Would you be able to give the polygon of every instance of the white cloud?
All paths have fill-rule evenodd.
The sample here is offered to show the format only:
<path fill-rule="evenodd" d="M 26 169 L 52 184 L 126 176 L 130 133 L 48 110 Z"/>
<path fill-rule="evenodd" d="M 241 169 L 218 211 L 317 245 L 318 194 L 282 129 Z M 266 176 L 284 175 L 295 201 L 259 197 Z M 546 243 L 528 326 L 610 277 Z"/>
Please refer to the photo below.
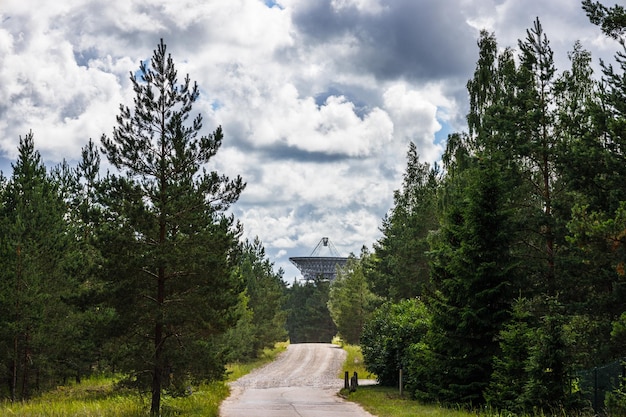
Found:
<path fill-rule="evenodd" d="M 359 253 L 362 244 L 370 246 L 380 236 L 379 222 L 392 204 L 393 189 L 400 187 L 408 141 L 415 141 L 422 160 L 437 161 L 444 145 L 434 140 L 440 129 L 461 128 L 467 104 L 464 84 L 473 72 L 472 57 L 479 28 L 494 30 L 501 46 L 514 46 L 538 15 L 561 63 L 577 37 L 583 39 L 583 45 L 609 60 L 618 46 L 605 38 L 587 20 L 578 2 L 566 0 L 545 1 L 479 0 L 428 0 L 418 5 L 412 0 L 282 0 L 279 7 L 267 7 L 262 0 L 197 1 L 143 0 L 70 0 L 59 2 L 36 0 L 2 0 L 0 11 L 0 154 L 14 158 L 19 136 L 33 129 L 36 144 L 46 161 L 53 164 L 64 158 L 77 158 L 86 141 L 112 131 L 119 104 L 133 105 L 128 72 L 136 72 L 140 60 L 148 59 L 162 36 L 179 69 L 179 80 L 188 72 L 201 88 L 201 96 L 194 110 L 203 114 L 205 134 L 222 124 L 225 134 L 224 144 L 211 167 L 232 176 L 241 174 L 248 185 L 239 203 L 232 208 L 244 225 L 247 237 L 259 236 L 277 265 L 289 270 L 288 279 L 295 273 L 287 257 L 309 254 L 322 236 L 329 236 L 342 254 Z"/>
<path fill-rule="evenodd" d="M 391 86 L 383 94 L 385 108 L 389 112 L 394 121 L 394 135 L 403 139 L 416 143 L 421 152 L 422 159 L 431 163 L 438 160 L 443 150 L 441 146 L 434 143 L 433 138 L 436 132 L 440 130 L 441 126 L 437 119 L 437 106 L 433 100 L 429 100 L 424 93 L 417 90 L 411 90 L 407 88 L 406 84 L 402 83 Z"/>

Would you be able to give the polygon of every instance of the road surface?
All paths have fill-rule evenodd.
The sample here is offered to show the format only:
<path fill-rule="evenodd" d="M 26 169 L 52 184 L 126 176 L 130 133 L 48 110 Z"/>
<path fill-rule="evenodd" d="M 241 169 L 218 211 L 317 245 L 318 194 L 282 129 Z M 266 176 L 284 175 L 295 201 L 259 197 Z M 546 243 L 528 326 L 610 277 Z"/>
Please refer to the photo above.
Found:
<path fill-rule="evenodd" d="M 231 395 L 220 407 L 220 417 L 374 417 L 356 404 L 344 400 L 337 396 L 337 392 L 343 387 L 343 379 L 338 379 L 337 375 L 345 358 L 345 351 L 336 345 L 328 344 L 297 344 L 288 346 L 287 351 L 283 353 L 273 362 L 243 377 L 231 384 Z"/>

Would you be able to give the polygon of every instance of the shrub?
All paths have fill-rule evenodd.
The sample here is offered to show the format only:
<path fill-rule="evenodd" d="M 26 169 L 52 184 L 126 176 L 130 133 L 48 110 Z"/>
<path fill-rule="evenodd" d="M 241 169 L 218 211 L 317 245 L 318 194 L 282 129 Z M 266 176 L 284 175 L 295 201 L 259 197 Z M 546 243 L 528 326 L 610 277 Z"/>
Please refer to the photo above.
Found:
<path fill-rule="evenodd" d="M 378 376 L 378 380 L 381 385 L 393 386 L 399 383 L 399 368 L 410 372 L 409 365 L 410 361 L 409 354 L 411 346 L 419 344 L 430 327 L 430 319 L 425 306 L 419 299 L 409 299 L 395 303 L 386 303 L 375 311 L 369 321 L 366 322 L 361 339 L 361 346 L 367 370 Z"/>

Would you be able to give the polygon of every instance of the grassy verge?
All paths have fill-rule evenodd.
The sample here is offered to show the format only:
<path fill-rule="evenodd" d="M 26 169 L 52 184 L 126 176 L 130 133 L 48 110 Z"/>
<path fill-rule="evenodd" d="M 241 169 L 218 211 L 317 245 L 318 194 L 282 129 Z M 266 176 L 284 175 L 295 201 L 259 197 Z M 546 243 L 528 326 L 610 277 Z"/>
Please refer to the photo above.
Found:
<path fill-rule="evenodd" d="M 343 379 L 346 371 L 351 377 L 355 371 L 358 373 L 359 379 L 376 379 L 377 376 L 367 371 L 364 364 L 363 357 L 360 346 L 345 344 L 341 344 L 342 347 L 347 353 L 346 359 L 339 374 L 339 378 Z"/>
<path fill-rule="evenodd" d="M 388 387 L 370 386 L 361 386 L 357 391 L 347 394 L 347 399 L 359 404 L 367 411 L 379 417 L 476 417 L 476 413 L 469 412 L 444 408 L 434 405 L 424 405 L 412 400 L 400 397 L 397 389 Z"/>
<path fill-rule="evenodd" d="M 247 374 L 253 370 L 273 361 L 279 354 L 286 350 L 289 342 L 278 342 L 273 349 L 264 349 L 263 353 L 255 360 L 251 362 L 229 364 L 227 367 L 227 372 L 228 376 L 227 381 L 231 382 Z"/>
<path fill-rule="evenodd" d="M 341 395 L 349 400 L 357 403 L 374 415 L 382 417 L 476 417 L 475 413 L 453 410 L 431 405 L 424 405 L 400 396 L 397 388 L 375 386 L 360 386 L 356 392 L 350 393 L 346 390 L 341 390 Z M 373 379 L 377 377 L 366 370 L 360 347 L 353 345 L 343 344 L 339 341 L 334 341 L 347 351 L 347 356 L 340 374 L 341 379 L 347 370 L 351 376 L 356 370 L 360 379 Z"/>
<path fill-rule="evenodd" d="M 100 376 L 86 379 L 80 384 L 71 384 L 59 387 L 27 402 L 13 403 L 6 401 L 0 401 L 0 416 L 41 417 L 60 417 L 71 416 L 94 417 L 132 417 L 147 416 L 150 403 L 149 395 L 139 395 L 136 391 L 115 389 L 117 378 Z M 220 404 L 230 393 L 227 383 L 240 377 L 254 369 L 274 360 L 277 355 L 286 349 L 287 343 L 278 343 L 274 349 L 266 349 L 258 360 L 249 363 L 229 365 L 227 382 L 219 381 L 201 385 L 195 388 L 191 396 L 174 398 L 166 395 L 162 396 L 162 416 L 217 417 Z"/>

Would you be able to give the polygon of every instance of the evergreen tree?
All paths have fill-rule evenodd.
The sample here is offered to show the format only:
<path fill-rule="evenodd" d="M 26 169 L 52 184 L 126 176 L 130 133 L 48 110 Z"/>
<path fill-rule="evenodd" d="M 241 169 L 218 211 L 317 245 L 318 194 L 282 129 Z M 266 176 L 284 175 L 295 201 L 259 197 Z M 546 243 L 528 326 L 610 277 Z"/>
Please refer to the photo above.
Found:
<path fill-rule="evenodd" d="M 612 7 L 606 7 L 601 2 L 588 0 L 583 0 L 582 5 L 592 23 L 600 26 L 602 30 L 606 35 L 616 39 L 622 39 L 626 31 L 626 9 L 621 5 L 617 4 Z"/>
<path fill-rule="evenodd" d="M 336 334 L 337 329 L 330 315 L 328 308 L 330 282 L 319 277 L 314 280 L 310 280 L 303 283 L 295 281 L 287 291 L 287 300 L 286 304 L 287 316 L 286 324 L 289 337 L 291 343 L 301 343 L 318 342 L 329 343 Z"/>
<path fill-rule="evenodd" d="M 92 140 L 82 150 L 82 159 L 74 170 L 64 163 L 54 168 L 52 173 L 60 186 L 67 210 L 68 232 L 71 240 L 65 250 L 64 273 L 73 290 L 62 299 L 70 310 L 62 324 L 65 332 L 53 342 L 59 346 L 60 360 L 71 367 L 70 375 L 79 381 L 83 375 L 89 375 L 93 370 L 104 371 L 107 363 L 103 358 L 108 355 L 107 348 L 112 345 L 110 340 L 109 327 L 115 316 L 114 310 L 105 303 L 106 295 L 105 282 L 101 273 L 104 260 L 97 246 L 100 211 L 96 202 L 96 184 L 99 180 L 100 154 Z M 99 365 L 96 369 L 93 364 Z"/>
<path fill-rule="evenodd" d="M 28 399 L 36 390 L 45 388 L 44 384 L 52 384 L 61 371 L 55 360 L 62 350 L 50 342 L 62 335 L 62 323 L 68 312 L 67 306 L 61 301 L 68 291 L 68 282 L 63 275 L 63 263 L 68 236 L 65 217 L 65 207 L 58 186 L 48 174 L 39 154 L 34 148 L 34 137 L 32 132 L 20 138 L 17 163 L 12 164 L 13 174 L 3 188 L 3 203 L 0 209 L 2 270 L 0 277 L 0 299 L 3 303 L 1 343 L 4 347 L 2 361 L 8 376 L 9 397 L 12 401 Z"/>
<path fill-rule="evenodd" d="M 483 31 L 479 42 L 480 53 L 474 78 L 467 83 L 470 96 L 469 134 L 451 135 L 443 158 L 446 175 L 438 193 L 441 210 L 439 231 L 431 235 L 431 283 L 433 291 L 425 300 L 432 315 L 432 327 L 427 338 L 428 347 L 423 356 L 423 361 L 430 361 L 429 369 L 438 371 L 421 386 L 418 396 L 438 401 L 478 404 L 484 402 L 483 393 L 491 377 L 493 356 L 500 352 L 496 338 L 509 317 L 513 297 L 522 286 L 518 272 L 520 261 L 516 255 L 522 222 L 516 213 L 516 204 L 528 197 L 522 193 L 519 159 L 512 157 L 517 139 L 513 130 L 510 102 L 514 97 L 515 88 L 511 80 L 516 71 L 509 49 L 498 55 L 495 37 Z"/>
<path fill-rule="evenodd" d="M 372 264 L 373 268 L 366 272 L 374 293 L 389 300 L 396 301 L 417 296 L 424 292 L 428 283 L 430 270 L 427 253 L 429 233 L 437 228 L 438 223 L 436 205 L 436 196 L 439 180 L 439 174 L 437 166 L 431 168 L 429 164 L 420 162 L 416 145 L 411 142 L 407 154 L 407 165 L 401 189 L 394 191 L 394 206 L 389 214 L 384 218 L 382 227 L 383 237 L 374 245 L 375 255 Z"/>
<path fill-rule="evenodd" d="M 493 372 L 488 386 L 485 392 L 486 402 L 492 407 L 503 412 L 524 413 L 525 405 L 522 399 L 525 387 L 529 378 L 526 369 L 530 354 L 529 350 L 534 336 L 534 331 L 538 326 L 537 319 L 531 312 L 531 307 L 526 299 L 518 299 L 513 306 L 511 320 L 504 325 L 498 337 L 500 349 L 500 354 L 493 358 Z"/>
<path fill-rule="evenodd" d="M 223 139 L 221 127 L 207 136 L 199 136 L 202 126 L 201 115 L 189 120 L 193 104 L 199 96 L 198 86 L 187 77 L 178 86 L 177 71 L 162 39 L 154 52 L 150 65 L 142 61 L 137 77 L 131 73 L 131 80 L 135 94 L 134 109 L 122 105 L 112 137 L 102 136 L 102 149 L 109 161 L 122 175 L 109 175 L 102 183 L 102 200 L 108 225 L 100 240 L 107 263 L 108 282 L 113 291 L 112 301 L 119 317 L 120 351 L 119 365 L 137 384 L 152 389 L 151 414 L 159 414 L 162 389 L 180 392 L 188 379 L 199 380 L 217 377 L 223 373 L 223 367 L 214 338 L 235 321 L 232 312 L 242 288 L 240 280 L 232 273 L 237 259 L 237 241 L 240 230 L 233 218 L 223 213 L 239 196 L 245 185 L 239 176 L 232 180 L 215 172 L 207 172 L 204 167 L 219 150 Z"/>
<path fill-rule="evenodd" d="M 532 285 L 540 292 L 555 296 L 559 284 L 556 270 L 557 256 L 557 249 L 564 239 L 564 224 L 559 224 L 559 217 L 555 212 L 555 203 L 561 189 L 557 184 L 559 180 L 556 170 L 557 151 L 560 138 L 555 128 L 556 122 L 553 89 L 556 71 L 553 59 L 553 52 L 539 19 L 537 19 L 532 28 L 527 30 L 527 38 L 519 41 L 520 55 L 520 63 L 516 76 L 517 89 L 514 104 L 516 108 L 515 120 L 517 124 L 517 140 L 514 157 L 519 161 L 529 204 L 521 208 L 521 215 L 526 218 L 528 229 L 526 235 L 526 250 L 522 256 L 537 260 L 535 268 L 529 261 L 524 263 L 531 268 L 526 268 L 526 273 L 531 279 Z"/>
<path fill-rule="evenodd" d="M 511 290 L 517 286 L 515 275 L 516 264 L 511 256 L 513 232 L 508 201 L 512 188 L 503 173 L 502 166 L 492 160 L 476 161 L 476 167 L 466 170 L 445 186 L 450 202 L 445 205 L 440 232 L 433 237 L 432 247 L 433 259 L 432 274 L 434 293 L 427 301 L 432 317 L 432 327 L 427 340 L 432 352 L 431 370 L 438 370 L 429 383 L 426 396 L 447 403 L 479 404 L 483 402 L 483 392 L 489 381 L 492 370 L 492 357 L 498 353 L 497 336 L 509 317 L 509 308 L 514 294 Z"/>
<path fill-rule="evenodd" d="M 242 244 L 241 254 L 237 270 L 246 286 L 245 298 L 244 302 L 248 314 L 243 314 L 238 323 L 241 328 L 235 328 L 230 331 L 232 337 L 237 339 L 239 347 L 248 344 L 247 352 L 234 358 L 238 360 L 256 357 L 265 347 L 272 347 L 277 342 L 286 340 L 287 336 L 285 325 L 287 316 L 284 309 L 286 286 L 282 277 L 283 271 L 274 272 L 273 265 L 266 257 L 265 250 L 258 237 L 251 242 L 247 240 Z M 240 335 L 248 333 L 248 337 L 245 341 Z"/>
<path fill-rule="evenodd" d="M 348 259 L 346 265 L 338 270 L 336 279 L 331 283 L 328 305 L 329 311 L 342 339 L 349 344 L 358 344 L 365 324 L 372 312 L 380 303 L 380 299 L 371 292 L 363 270 L 363 265 L 367 258 L 372 256 L 364 245 L 359 260 L 352 253 Z"/>
<path fill-rule="evenodd" d="M 583 92 L 575 102 L 579 116 L 571 125 L 578 126 L 577 136 L 568 141 L 562 171 L 567 180 L 567 190 L 571 196 L 573 206 L 571 219 L 568 226 L 573 276 L 571 288 L 566 287 L 568 307 L 575 315 L 575 331 L 581 335 L 577 344 L 577 361 L 587 368 L 601 364 L 622 356 L 624 346 L 611 339 L 611 322 L 617 321 L 625 309 L 626 285 L 624 270 L 624 214 L 626 163 L 625 157 L 626 143 L 626 127 L 625 85 L 626 59 L 623 38 L 626 19 L 623 7 L 618 5 L 608 8 L 599 3 L 586 0 L 582 5 L 593 24 L 599 25 L 607 36 L 620 40 L 623 49 L 616 54 L 617 67 L 601 61 L 603 76 L 601 82 L 577 90 Z M 586 79 L 590 77 L 575 75 L 589 72 L 589 56 L 576 51 L 572 55 L 572 75 L 564 81 Z M 591 82 L 577 82 L 584 87 Z M 575 83 L 564 83 L 565 87 Z"/>

